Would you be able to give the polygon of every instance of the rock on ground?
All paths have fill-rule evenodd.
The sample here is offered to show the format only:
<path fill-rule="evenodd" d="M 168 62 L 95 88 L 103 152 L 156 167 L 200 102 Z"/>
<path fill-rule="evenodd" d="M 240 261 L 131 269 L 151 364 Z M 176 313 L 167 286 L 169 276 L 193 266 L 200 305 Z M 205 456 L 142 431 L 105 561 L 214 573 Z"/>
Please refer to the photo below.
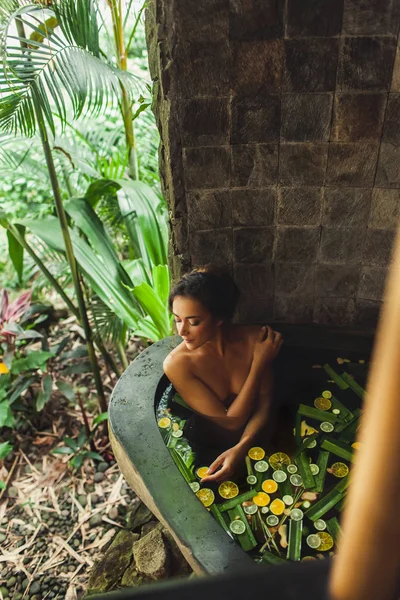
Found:
<path fill-rule="evenodd" d="M 118 533 L 110 547 L 102 559 L 93 566 L 87 588 L 87 594 L 101 593 L 110 590 L 117 584 L 132 561 L 133 555 L 133 547 L 136 537 L 129 531 L 123 530 Z"/>
<path fill-rule="evenodd" d="M 169 562 L 170 564 L 168 549 L 160 529 L 155 529 L 133 544 L 133 550 L 136 567 L 139 573 L 156 580 L 168 577 L 169 573 Z"/>

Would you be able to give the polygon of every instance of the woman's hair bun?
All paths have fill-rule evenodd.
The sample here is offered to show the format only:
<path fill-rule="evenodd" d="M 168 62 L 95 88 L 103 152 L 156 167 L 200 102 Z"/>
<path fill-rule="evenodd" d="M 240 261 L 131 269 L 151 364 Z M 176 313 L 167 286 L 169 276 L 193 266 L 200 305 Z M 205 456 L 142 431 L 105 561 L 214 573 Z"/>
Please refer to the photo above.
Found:
<path fill-rule="evenodd" d="M 187 296 L 198 300 L 217 318 L 228 320 L 232 320 L 240 295 L 240 291 L 229 272 L 226 268 L 216 265 L 209 264 L 196 268 L 184 275 L 180 281 L 173 287 L 169 299 L 169 306 L 171 311 L 173 302 L 175 296 Z"/>

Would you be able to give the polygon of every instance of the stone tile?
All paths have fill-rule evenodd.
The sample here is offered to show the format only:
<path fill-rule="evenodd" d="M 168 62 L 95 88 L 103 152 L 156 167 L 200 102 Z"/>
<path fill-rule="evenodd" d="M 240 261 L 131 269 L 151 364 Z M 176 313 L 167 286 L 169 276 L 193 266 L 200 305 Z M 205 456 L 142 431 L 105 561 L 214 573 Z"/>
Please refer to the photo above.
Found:
<path fill-rule="evenodd" d="M 295 323 L 308 323 L 312 322 L 314 303 L 314 298 L 311 296 L 302 296 L 304 295 L 293 296 L 275 295 L 274 304 L 274 319 L 277 321 Z"/>
<path fill-rule="evenodd" d="M 188 224 L 190 231 L 213 229 L 218 229 L 231 227 L 232 223 L 232 209 L 230 191 L 211 191 L 209 192 L 189 192 L 187 196 Z"/>
<path fill-rule="evenodd" d="M 280 144 L 279 173 L 280 182 L 284 184 L 313 185 L 323 185 L 325 178 L 325 174 L 327 162 L 328 144 L 311 143 L 313 144 Z"/>
<path fill-rule="evenodd" d="M 361 271 L 361 277 L 357 294 L 358 299 L 359 298 L 370 300 L 376 300 L 380 301 L 383 297 L 384 289 L 387 273 L 386 268 L 380 268 L 376 267 L 364 266 Z"/>
<path fill-rule="evenodd" d="M 378 322 L 382 305 L 384 303 L 377 301 L 361 299 L 357 299 L 355 305 L 355 313 L 354 320 L 355 324 L 361 326 L 365 329 L 367 327 L 371 328 L 374 332 Z"/>
<path fill-rule="evenodd" d="M 288 0 L 287 9 L 287 37 L 294 37 L 301 36 L 308 37 L 328 37 L 340 35 L 343 7 L 343 0 Z"/>
<path fill-rule="evenodd" d="M 279 91 L 281 87 L 281 83 L 283 59 L 283 40 L 268 40 L 264 41 L 252 41 L 234 42 L 232 45 L 231 85 L 233 93 L 245 97 L 253 97 L 264 94 Z"/>
<path fill-rule="evenodd" d="M 308 94 L 286 94 L 282 96 L 282 116 L 281 137 L 282 141 L 291 142 L 319 142 L 328 141 L 330 132 L 332 104 L 333 99 L 331 94 L 325 94 L 312 93 Z"/>
<path fill-rule="evenodd" d="M 189 238 L 189 250 L 193 267 L 211 263 L 221 265 L 229 265 L 232 261 L 232 230 L 221 230 L 219 231 L 213 231 L 193 232 Z"/>
<path fill-rule="evenodd" d="M 283 263 L 275 262 L 275 289 L 277 295 L 289 295 L 298 296 L 296 295 L 305 296 L 307 295 L 314 296 L 315 277 L 315 266 L 311 264 L 299 263 Z"/>
<path fill-rule="evenodd" d="M 281 225 L 293 225 L 297 226 L 304 225 L 320 225 L 321 219 L 322 193 L 322 188 L 312 187 L 278 187 L 278 208 L 277 223 Z"/>
<path fill-rule="evenodd" d="M 355 296 L 357 290 L 360 277 L 360 270 L 358 266 L 354 265 L 346 266 L 341 264 L 339 265 L 320 265 L 317 267 L 316 284 L 316 295 L 322 298 L 333 297 L 338 297 L 347 298 L 351 296 Z"/>
<path fill-rule="evenodd" d="M 389 143 L 396 145 L 400 145 L 400 94 L 389 94 L 389 98 L 385 114 L 385 119 L 383 135 L 382 141 Z"/>
<path fill-rule="evenodd" d="M 335 88 L 339 46 L 338 39 L 333 38 L 329 39 L 318 38 L 314 39 L 307 38 L 305 39 L 285 39 L 285 58 L 283 88 L 288 91 L 299 92 L 316 92 L 333 91 Z"/>
<path fill-rule="evenodd" d="M 383 187 L 400 188 L 400 146 L 396 146 L 391 144 L 382 143 L 380 149 L 378 165 L 375 184 L 378 186 Z"/>
<path fill-rule="evenodd" d="M 234 279 L 242 293 L 242 297 L 252 298 L 253 297 L 265 297 L 273 295 L 274 287 L 274 273 L 272 264 L 234 264 Z"/>
<path fill-rule="evenodd" d="M 372 201 L 369 223 L 369 229 L 396 229 L 400 222 L 400 189 L 393 189 L 373 188 Z"/>
<path fill-rule="evenodd" d="M 331 139 L 336 142 L 356 142 L 363 141 L 367 142 L 380 141 L 387 97 L 386 94 L 369 94 L 364 93 L 360 94 L 335 94 L 334 115 Z"/>
<path fill-rule="evenodd" d="M 278 227 L 276 233 L 277 240 L 276 244 L 275 259 L 276 262 L 282 261 L 305 263 L 311 263 L 315 261 L 317 256 L 320 237 L 320 228 Z"/>
<path fill-rule="evenodd" d="M 279 142 L 281 114 L 280 96 L 276 95 L 266 95 L 261 98 L 250 100 L 235 98 L 232 101 L 232 125 L 231 144 L 242 144 L 255 142 L 264 143 Z"/>
<path fill-rule="evenodd" d="M 228 143 L 228 127 L 229 123 L 228 110 L 228 98 L 207 98 L 205 99 L 183 100 L 180 104 L 181 141 L 183 146 L 187 147 L 200 146 L 210 146 L 223 145 Z"/>
<path fill-rule="evenodd" d="M 339 326 L 347 326 L 353 323 L 354 317 L 355 303 L 354 299 L 345 297 L 332 298 L 332 297 L 325 298 L 317 298 L 315 303 L 314 320 L 317 324 Z"/>
<path fill-rule="evenodd" d="M 320 253 L 321 261 L 325 263 L 327 262 L 339 264 L 359 264 L 362 259 L 366 232 L 364 228 L 354 228 L 340 227 L 338 228 L 323 228 L 322 233 Z"/>
<path fill-rule="evenodd" d="M 178 40 L 192 35 L 200 40 L 212 42 L 219 36 L 228 38 L 229 30 L 229 0 L 202 0 L 202 3 L 197 0 L 185 0 L 185 2 L 177 2 L 174 6 L 173 19 L 174 17 L 174 27 Z M 212 13 L 212 18 L 209 17 Z"/>
<path fill-rule="evenodd" d="M 268 188 L 261 190 L 231 190 L 232 206 L 232 220 L 234 226 L 268 226 L 274 224 L 275 207 L 276 197 L 276 192 L 275 188 Z"/>
<path fill-rule="evenodd" d="M 323 217 L 322 222 L 324 226 L 339 227 L 366 227 L 368 223 L 370 211 L 372 191 L 371 189 L 355 188 L 325 188 L 324 191 Z"/>
<path fill-rule="evenodd" d="M 391 90 L 393 92 L 400 92 L 400 45 L 397 46 L 395 62 L 393 69 L 392 77 Z"/>
<path fill-rule="evenodd" d="M 275 39 L 283 37 L 283 22 L 284 0 L 264 0 L 261 2 L 258 0 L 230 0 L 230 30 L 229 35 L 231 40 L 260 40 Z"/>
<path fill-rule="evenodd" d="M 228 39 L 220 36 L 212 41 L 204 41 L 195 37 L 190 39 L 186 36 L 173 47 L 173 58 L 177 75 L 175 88 L 179 97 L 189 99 L 201 96 L 227 96 L 230 90 L 229 71 L 230 49 Z M 168 72 L 166 64 L 163 72 Z"/>
<path fill-rule="evenodd" d="M 353 37 L 349 38 L 344 38 L 343 48 L 339 58 L 339 63 L 337 85 L 338 90 L 365 90 L 376 91 L 389 89 L 391 82 L 393 61 L 396 49 L 396 42 L 394 38 L 386 37 Z"/>
<path fill-rule="evenodd" d="M 239 303 L 237 314 L 235 322 L 244 323 L 255 324 L 259 323 L 260 324 L 268 323 L 272 318 L 273 314 L 273 295 L 259 298 L 250 298 L 242 297 Z"/>
<path fill-rule="evenodd" d="M 372 186 L 374 178 L 376 164 L 379 146 L 378 144 L 347 144 L 331 143 L 329 147 L 328 168 L 326 178 L 326 185 L 355 186 Z"/>
<path fill-rule="evenodd" d="M 366 235 L 366 239 L 363 258 L 365 264 L 386 266 L 391 259 L 393 245 L 395 237 L 395 232 L 392 230 L 388 230 L 368 229 Z"/>
<path fill-rule="evenodd" d="M 254 188 L 267 186 L 276 183 L 278 176 L 278 145 L 266 144 L 251 145 L 231 145 L 232 169 L 232 187 L 249 187 Z"/>
<path fill-rule="evenodd" d="M 230 182 L 230 157 L 229 150 L 224 147 L 202 147 L 198 148 L 189 148 L 184 151 L 184 159 L 186 186 L 188 190 L 197 188 L 202 189 L 209 188 L 228 187 Z"/>
<path fill-rule="evenodd" d="M 391 0 L 346 0 L 343 17 L 343 22 L 342 33 L 349 35 L 397 35 L 399 20 L 399 7 L 398 2 Z"/>
<path fill-rule="evenodd" d="M 274 232 L 272 227 L 267 227 L 263 228 L 259 227 L 257 228 L 242 228 L 233 230 L 234 246 L 234 253 L 235 263 L 270 263 L 272 260 L 274 237 Z"/>

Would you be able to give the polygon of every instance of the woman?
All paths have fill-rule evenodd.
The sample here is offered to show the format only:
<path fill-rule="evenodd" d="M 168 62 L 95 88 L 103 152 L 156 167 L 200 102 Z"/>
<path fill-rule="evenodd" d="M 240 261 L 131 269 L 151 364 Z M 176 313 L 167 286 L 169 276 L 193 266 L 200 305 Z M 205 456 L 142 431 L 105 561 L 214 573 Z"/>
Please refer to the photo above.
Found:
<path fill-rule="evenodd" d="M 170 309 L 174 315 L 178 333 L 184 341 L 168 355 L 164 362 L 164 371 L 176 390 L 194 411 L 194 416 L 186 422 L 185 435 L 200 445 L 222 449 L 221 453 L 210 466 L 207 476 L 202 479 L 202 483 L 207 481 L 222 482 L 234 474 L 246 455 L 249 448 L 255 445 L 265 431 L 269 415 L 273 389 L 273 376 L 271 364 L 277 355 L 282 343 L 282 336 L 267 326 L 262 327 L 231 324 L 240 293 L 231 276 L 210 266 L 202 269 L 196 269 L 183 277 L 172 290 L 169 300 Z"/>

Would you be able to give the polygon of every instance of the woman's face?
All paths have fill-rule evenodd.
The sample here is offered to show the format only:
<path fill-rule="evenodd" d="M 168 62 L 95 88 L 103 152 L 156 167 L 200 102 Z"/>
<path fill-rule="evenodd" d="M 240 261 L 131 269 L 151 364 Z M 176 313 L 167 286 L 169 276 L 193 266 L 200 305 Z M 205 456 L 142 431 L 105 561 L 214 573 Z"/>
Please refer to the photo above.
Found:
<path fill-rule="evenodd" d="M 186 296 L 176 296 L 173 301 L 172 312 L 173 312 L 178 333 L 183 338 L 187 348 L 191 350 L 196 349 L 214 337 L 219 326 L 222 322 L 214 317 L 202 304 L 201 302 L 193 298 Z"/>

